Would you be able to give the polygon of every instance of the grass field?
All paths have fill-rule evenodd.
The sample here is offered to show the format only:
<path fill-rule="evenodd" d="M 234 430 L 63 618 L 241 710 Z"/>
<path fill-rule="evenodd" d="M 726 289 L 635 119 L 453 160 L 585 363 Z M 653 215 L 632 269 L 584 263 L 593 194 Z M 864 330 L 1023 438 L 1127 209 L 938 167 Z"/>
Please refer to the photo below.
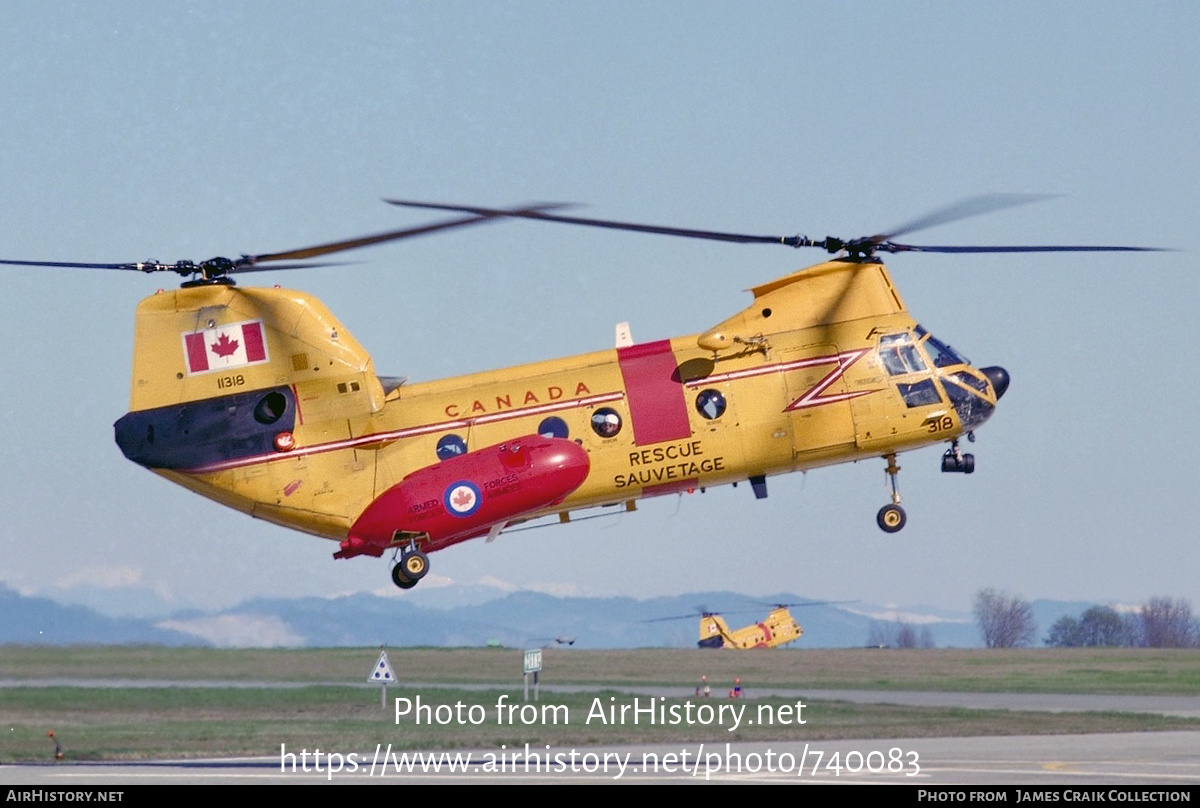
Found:
<path fill-rule="evenodd" d="M 542 691 L 540 704 L 559 708 L 527 723 L 497 720 L 496 702 L 505 694 L 509 704 L 521 705 L 521 652 L 509 649 L 391 649 L 388 656 L 400 682 L 388 689 L 389 707 L 381 708 L 379 690 L 365 684 L 380 649 L 252 650 L 9 647 L 0 648 L 0 713 L 0 762 L 49 759 L 55 749 L 46 732 L 53 730 L 68 760 L 278 755 L 282 743 L 290 749 L 365 750 L 389 743 L 395 748 L 472 748 L 709 741 L 913 737 L 1158 730 L 1200 727 L 1200 721 L 1124 714 L 1059 714 L 863 705 L 805 699 L 805 723 L 746 724 L 733 731 L 730 716 L 720 724 L 612 724 L 588 717 L 598 706 L 632 704 L 633 696 L 605 688 L 636 686 L 678 688 L 679 698 L 657 704 L 682 711 L 701 675 L 707 675 L 715 693 L 710 706 L 736 704 L 723 697 L 737 675 L 747 689 L 746 717 L 754 719 L 760 706 L 794 706 L 796 699 L 755 699 L 755 688 L 825 689 L 832 688 L 968 691 L 1200 695 L 1200 651 L 1159 651 L 1146 649 L 930 650 L 781 650 L 757 653 L 668 650 L 593 651 L 546 649 L 542 684 L 583 686 L 570 694 Z M 408 715 L 397 722 L 392 698 L 418 696 L 447 719 L 457 703 L 462 717 L 439 723 L 432 713 L 420 726 Z M 134 686 L 101 687 L 115 679 Z"/>

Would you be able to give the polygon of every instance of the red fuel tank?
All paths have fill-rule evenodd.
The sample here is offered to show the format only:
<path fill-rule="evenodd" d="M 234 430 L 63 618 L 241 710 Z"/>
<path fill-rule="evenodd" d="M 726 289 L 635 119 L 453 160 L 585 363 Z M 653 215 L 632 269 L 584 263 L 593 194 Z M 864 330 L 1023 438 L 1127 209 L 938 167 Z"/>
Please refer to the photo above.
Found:
<path fill-rule="evenodd" d="M 494 526 L 558 503 L 582 484 L 591 468 L 588 454 L 581 446 L 567 439 L 530 435 L 468 453 L 415 471 L 380 495 L 359 516 L 335 557 L 344 558 L 362 554 L 378 556 L 392 544 L 396 530 L 428 534 L 428 539 L 420 542 L 420 549 L 426 553 L 485 533 Z"/>

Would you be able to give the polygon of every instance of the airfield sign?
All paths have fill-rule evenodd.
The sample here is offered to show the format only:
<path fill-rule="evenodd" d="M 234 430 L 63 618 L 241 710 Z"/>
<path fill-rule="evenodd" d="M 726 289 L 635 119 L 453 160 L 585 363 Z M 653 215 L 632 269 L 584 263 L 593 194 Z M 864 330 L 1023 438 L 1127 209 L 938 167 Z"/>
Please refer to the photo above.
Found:
<path fill-rule="evenodd" d="M 382 651 L 380 656 L 371 674 L 368 679 L 368 683 L 380 683 L 384 685 L 396 681 L 391 668 L 385 651 Z"/>
<path fill-rule="evenodd" d="M 542 667 L 542 648 L 528 649 L 524 651 L 524 671 L 523 675 L 524 687 L 524 700 L 529 702 L 529 678 L 532 673 L 534 688 L 534 701 L 538 700 L 538 684 L 539 674 Z"/>
<path fill-rule="evenodd" d="M 385 649 L 381 654 L 371 673 L 368 678 L 368 683 L 378 683 L 382 685 L 381 700 L 381 706 L 386 710 L 386 690 L 387 684 L 396 681 L 395 677 L 391 668 L 387 656 Z"/>

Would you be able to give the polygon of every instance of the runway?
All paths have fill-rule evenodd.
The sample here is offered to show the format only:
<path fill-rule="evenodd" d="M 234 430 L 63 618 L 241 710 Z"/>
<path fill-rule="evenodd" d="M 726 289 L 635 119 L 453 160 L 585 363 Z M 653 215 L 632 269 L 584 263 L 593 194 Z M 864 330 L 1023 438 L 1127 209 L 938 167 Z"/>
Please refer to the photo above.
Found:
<path fill-rule="evenodd" d="M 739 783 L 888 784 L 918 788 L 944 787 L 1067 786 L 1083 788 L 1191 789 L 1200 783 L 1200 731 L 1069 736 L 1036 736 L 771 743 L 695 744 L 686 746 L 626 747 L 544 750 L 538 762 L 520 760 L 524 752 L 509 750 L 501 767 L 495 749 L 432 754 L 440 758 L 397 757 L 372 766 L 373 749 L 357 756 L 353 770 L 341 759 L 332 772 L 329 760 L 307 761 L 309 771 L 282 765 L 279 757 L 222 761 L 0 766 L 0 784 L 72 790 L 90 788 L 114 791 L 126 786 L 171 785 L 438 783 Z M 441 771 L 431 771 L 435 760 Z"/>
<path fill-rule="evenodd" d="M 363 784 L 392 782 L 579 783 L 855 783 L 890 784 L 917 788 L 1037 786 L 1069 786 L 1087 789 L 1156 787 L 1189 790 L 1200 784 L 1200 731 L 1174 731 L 1158 733 L 811 741 L 726 743 L 715 736 L 713 742 L 653 746 L 478 749 L 446 752 L 402 753 L 385 748 L 313 752 L 288 749 L 291 756 L 212 761 L 159 761 L 101 764 L 84 763 L 0 766 L 0 785 L 44 788 L 120 790 L 122 786 L 229 784 Z M 1046 711 L 1123 711 L 1200 717 L 1200 697 L 842 691 L 804 691 L 805 698 L 864 702 Z"/>

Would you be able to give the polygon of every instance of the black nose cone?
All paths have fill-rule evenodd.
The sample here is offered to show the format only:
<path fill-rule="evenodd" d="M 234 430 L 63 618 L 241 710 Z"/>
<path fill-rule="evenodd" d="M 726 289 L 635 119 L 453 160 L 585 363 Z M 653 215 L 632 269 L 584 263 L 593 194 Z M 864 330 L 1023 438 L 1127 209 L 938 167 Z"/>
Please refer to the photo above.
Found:
<path fill-rule="evenodd" d="M 980 370 L 989 380 L 992 384 L 994 388 L 997 400 L 1001 398 L 1009 387 L 1010 381 L 1010 377 L 1008 373 L 1004 368 L 997 366 L 986 367 Z"/>

